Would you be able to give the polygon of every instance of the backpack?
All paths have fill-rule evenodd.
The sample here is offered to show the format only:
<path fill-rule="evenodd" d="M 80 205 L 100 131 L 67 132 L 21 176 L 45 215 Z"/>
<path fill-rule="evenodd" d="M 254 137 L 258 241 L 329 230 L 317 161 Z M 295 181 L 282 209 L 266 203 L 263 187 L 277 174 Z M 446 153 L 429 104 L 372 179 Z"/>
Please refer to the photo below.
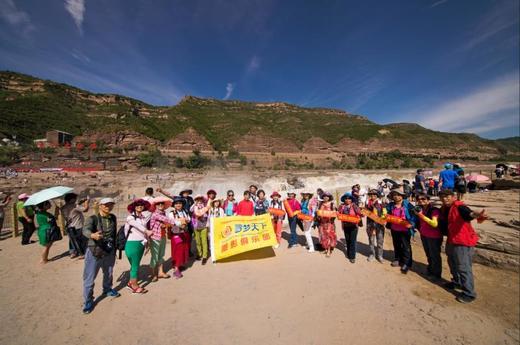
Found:
<path fill-rule="evenodd" d="M 122 258 L 122 251 L 124 251 L 129 236 L 131 232 L 131 227 L 129 227 L 128 231 L 125 235 L 125 225 L 122 225 L 117 231 L 116 235 L 115 248 L 115 249 L 119 251 L 119 255 L 118 256 L 121 261 Z M 137 218 L 133 215 L 136 220 Z"/>

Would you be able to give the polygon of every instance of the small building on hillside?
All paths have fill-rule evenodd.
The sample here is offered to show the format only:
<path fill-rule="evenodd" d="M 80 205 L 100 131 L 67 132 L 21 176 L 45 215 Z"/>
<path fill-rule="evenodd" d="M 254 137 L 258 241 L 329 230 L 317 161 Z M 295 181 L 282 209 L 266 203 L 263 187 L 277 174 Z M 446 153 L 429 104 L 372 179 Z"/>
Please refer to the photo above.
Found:
<path fill-rule="evenodd" d="M 73 139 L 73 135 L 69 133 L 63 131 L 55 130 L 51 130 L 46 133 L 46 139 L 48 144 L 52 146 L 62 146 L 68 143 L 69 144 L 71 143 Z"/>

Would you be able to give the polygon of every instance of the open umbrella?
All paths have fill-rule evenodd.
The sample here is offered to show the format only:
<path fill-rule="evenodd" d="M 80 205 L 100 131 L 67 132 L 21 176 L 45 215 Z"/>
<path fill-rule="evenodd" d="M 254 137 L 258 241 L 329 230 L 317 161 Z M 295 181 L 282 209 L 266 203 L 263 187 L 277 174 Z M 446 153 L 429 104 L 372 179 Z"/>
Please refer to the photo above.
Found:
<path fill-rule="evenodd" d="M 484 175 L 474 174 L 476 175 L 468 175 L 467 174 L 466 179 L 468 182 L 473 181 L 479 183 L 483 183 L 490 182 L 490 178 Z"/>
<path fill-rule="evenodd" d="M 62 186 L 57 186 L 55 187 L 47 188 L 31 195 L 23 205 L 26 206 L 37 205 L 45 201 L 52 200 L 50 199 L 58 198 L 66 194 L 72 192 L 73 188 Z"/>

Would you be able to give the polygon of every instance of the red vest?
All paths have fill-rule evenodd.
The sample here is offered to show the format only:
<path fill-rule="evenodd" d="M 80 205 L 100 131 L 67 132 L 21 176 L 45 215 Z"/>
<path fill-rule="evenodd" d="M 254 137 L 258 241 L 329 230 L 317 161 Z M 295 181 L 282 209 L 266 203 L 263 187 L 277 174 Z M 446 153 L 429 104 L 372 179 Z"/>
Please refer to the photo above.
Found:
<path fill-rule="evenodd" d="M 451 244 L 473 247 L 477 244 L 479 238 L 476 233 L 470 222 L 465 221 L 460 215 L 458 207 L 464 205 L 464 203 L 460 201 L 454 201 L 450 208 L 448 216 L 448 233 L 447 242 Z"/>

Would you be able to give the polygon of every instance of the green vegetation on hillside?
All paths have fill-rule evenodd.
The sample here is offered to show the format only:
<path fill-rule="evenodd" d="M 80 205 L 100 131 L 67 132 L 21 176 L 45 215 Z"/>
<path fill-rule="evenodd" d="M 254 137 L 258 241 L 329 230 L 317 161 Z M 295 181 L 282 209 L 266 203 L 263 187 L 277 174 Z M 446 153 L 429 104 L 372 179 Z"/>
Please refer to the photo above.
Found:
<path fill-rule="evenodd" d="M 191 127 L 208 140 L 216 151 L 222 152 L 229 149 L 244 136 L 257 135 L 289 140 L 301 149 L 308 139 L 314 137 L 321 138 L 331 144 L 336 144 L 344 138 L 355 139 L 364 142 L 377 138 L 380 145 L 390 144 L 397 147 L 404 145 L 420 148 L 445 148 L 460 144 L 485 150 L 498 150 L 505 155 L 519 150 L 518 139 L 510 138 L 497 142 L 484 139 L 472 134 L 456 134 L 433 131 L 414 124 L 403 124 L 379 125 L 359 116 L 352 115 L 337 110 L 317 108 L 304 108 L 284 103 L 271 104 L 233 101 L 224 101 L 186 97 L 177 105 L 170 107 L 155 107 L 134 99 L 117 95 L 94 94 L 63 84 L 47 81 L 12 72 L 0 72 L 0 137 L 13 137 L 25 144 L 31 144 L 34 139 L 44 137 L 46 130 L 57 129 L 78 135 L 88 130 L 92 131 L 113 132 L 128 130 L 136 131 L 148 137 L 165 142 Z"/>

